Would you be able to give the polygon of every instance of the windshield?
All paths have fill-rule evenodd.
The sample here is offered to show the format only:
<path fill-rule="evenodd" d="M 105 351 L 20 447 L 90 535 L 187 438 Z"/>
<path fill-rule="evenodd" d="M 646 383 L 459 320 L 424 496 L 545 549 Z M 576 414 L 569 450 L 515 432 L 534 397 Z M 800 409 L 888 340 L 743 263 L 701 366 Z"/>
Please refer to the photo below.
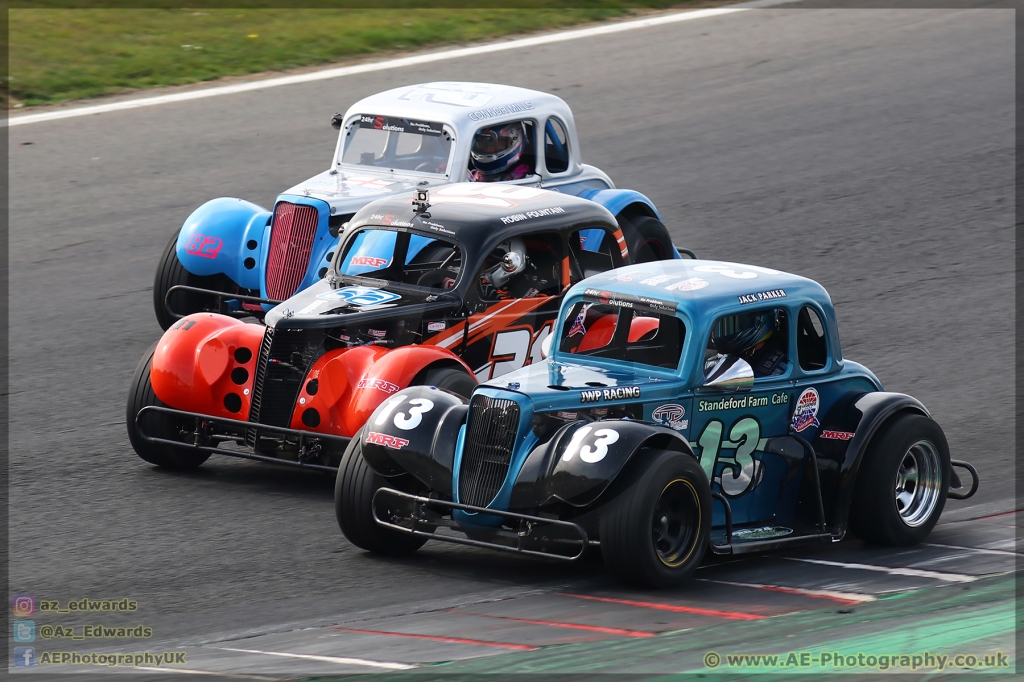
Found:
<path fill-rule="evenodd" d="M 450 154 L 453 140 L 450 134 L 438 123 L 383 116 L 361 115 L 347 127 L 341 162 L 347 164 L 393 170 L 401 170 L 443 175 L 447 173 Z"/>
<path fill-rule="evenodd" d="M 559 347 L 561 353 L 604 358 L 675 370 L 680 359 L 685 332 L 683 321 L 672 315 L 647 312 L 617 305 L 579 302 L 570 308 L 563 322 Z"/>
<path fill-rule="evenodd" d="M 455 284 L 462 264 L 460 249 L 452 242 L 416 234 L 391 230 L 368 228 L 357 232 L 338 261 L 337 270 L 342 275 L 366 277 L 401 284 L 414 285 L 440 291 L 451 289 Z"/>

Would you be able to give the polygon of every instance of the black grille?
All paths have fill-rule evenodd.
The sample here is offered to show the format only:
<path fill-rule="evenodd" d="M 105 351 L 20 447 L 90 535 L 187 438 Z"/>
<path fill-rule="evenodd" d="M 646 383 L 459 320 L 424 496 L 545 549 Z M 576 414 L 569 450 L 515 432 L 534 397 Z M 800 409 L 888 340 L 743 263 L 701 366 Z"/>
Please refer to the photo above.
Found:
<path fill-rule="evenodd" d="M 249 422 L 285 427 L 289 426 L 296 399 L 309 366 L 322 352 L 323 333 L 316 331 L 302 331 L 267 328 L 261 347 L 254 383 Z M 247 444 L 255 446 L 255 430 L 251 429 L 247 432 Z"/>
<path fill-rule="evenodd" d="M 460 467 L 459 486 L 459 498 L 461 503 L 477 506 L 485 506 L 491 502 L 501 487 L 509 470 L 520 414 L 519 405 L 512 400 L 491 398 L 477 394 L 471 401 L 464 449 Z"/>

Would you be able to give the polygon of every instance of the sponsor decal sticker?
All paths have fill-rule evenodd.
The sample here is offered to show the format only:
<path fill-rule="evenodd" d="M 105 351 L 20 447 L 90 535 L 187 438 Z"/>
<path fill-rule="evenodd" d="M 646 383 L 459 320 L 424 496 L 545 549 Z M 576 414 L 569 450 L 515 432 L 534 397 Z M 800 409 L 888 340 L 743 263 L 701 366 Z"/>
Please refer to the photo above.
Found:
<path fill-rule="evenodd" d="M 586 335 L 586 330 L 584 323 L 587 311 L 589 306 L 584 305 L 570 329 L 569 334 L 570 338 L 576 335 Z"/>
<path fill-rule="evenodd" d="M 529 111 L 534 109 L 534 104 L 528 101 L 521 102 L 492 108 L 481 109 L 477 111 L 470 112 L 468 115 L 471 120 L 478 121 L 500 116 L 516 113 Z"/>
<path fill-rule="evenodd" d="M 634 278 L 643 277 L 651 273 L 649 271 L 640 272 L 631 274 L 622 274 L 614 276 L 612 279 L 616 281 L 632 281 Z"/>
<path fill-rule="evenodd" d="M 326 302 L 321 300 L 316 300 L 311 303 L 305 307 L 299 310 L 296 314 L 299 315 L 305 315 L 310 314 L 317 310 L 320 307 L 326 304 Z"/>
<path fill-rule="evenodd" d="M 823 430 L 819 436 L 824 439 L 848 441 L 855 437 L 855 433 L 842 431 L 830 430 Z"/>
<path fill-rule="evenodd" d="M 384 338 L 387 334 L 386 330 L 378 330 L 370 328 L 368 331 L 369 334 L 377 338 Z"/>
<path fill-rule="evenodd" d="M 567 211 L 562 207 L 551 207 L 532 211 L 528 211 L 521 213 L 512 214 L 501 218 L 502 223 L 508 225 L 534 218 L 552 215 L 563 214 Z"/>
<path fill-rule="evenodd" d="M 451 289 L 455 283 L 455 278 L 447 277 L 442 280 L 442 289 L 447 290 Z"/>
<path fill-rule="evenodd" d="M 317 298 L 323 300 L 340 301 L 363 307 L 372 306 L 399 300 L 401 296 L 392 292 L 367 287 L 353 286 L 333 290 L 319 294 Z"/>
<path fill-rule="evenodd" d="M 390 259 L 367 256 L 355 256 L 350 261 L 350 266 L 370 266 L 379 268 L 388 264 Z"/>
<path fill-rule="evenodd" d="M 401 133 L 406 132 L 416 134 L 432 136 L 440 136 L 444 131 L 440 124 L 430 122 L 382 116 L 360 115 L 359 122 L 359 127 Z"/>
<path fill-rule="evenodd" d="M 371 431 L 367 435 L 366 443 L 382 446 L 392 449 L 400 450 L 410 442 L 406 439 Z"/>
<path fill-rule="evenodd" d="M 673 283 L 665 287 L 665 290 L 672 291 L 693 291 L 701 289 L 710 285 L 707 281 L 698 277 L 694 277 Z"/>
<path fill-rule="evenodd" d="M 576 412 L 570 412 L 560 411 L 555 414 L 559 418 L 567 420 L 574 420 L 578 417 Z"/>
<path fill-rule="evenodd" d="M 428 322 L 427 327 L 428 332 L 435 332 L 442 331 L 446 329 L 446 323 L 442 321 L 440 322 Z"/>
<path fill-rule="evenodd" d="M 741 398 L 729 397 L 716 400 L 701 400 L 698 404 L 698 412 L 706 412 L 766 407 L 770 405 L 781 405 L 789 403 L 789 396 L 785 393 L 774 393 L 770 395 L 746 395 Z"/>
<path fill-rule="evenodd" d="M 610 292 L 605 290 L 589 289 L 585 289 L 584 295 L 592 298 L 596 298 L 600 303 L 630 308 L 634 307 L 634 300 L 628 300 L 625 295 Z"/>
<path fill-rule="evenodd" d="M 639 283 L 650 286 L 656 286 L 675 278 L 679 275 L 673 275 L 663 274 L 641 280 Z"/>
<path fill-rule="evenodd" d="M 815 388 L 811 387 L 803 391 L 798 398 L 795 405 L 792 420 L 792 426 L 795 431 L 801 432 L 809 428 L 819 426 L 819 422 L 816 418 L 820 405 L 819 395 Z"/>
<path fill-rule="evenodd" d="M 520 382 L 516 381 L 512 381 L 514 382 L 508 382 L 507 387 L 509 389 L 514 390 L 518 390 L 521 386 Z"/>
<path fill-rule="evenodd" d="M 677 430 L 682 430 L 688 428 L 688 420 L 684 419 L 685 413 L 685 409 L 682 405 L 676 404 L 665 404 L 655 409 L 652 413 L 652 419 L 667 427 Z"/>
<path fill-rule="evenodd" d="M 581 392 L 581 402 L 586 403 L 595 402 L 603 400 L 616 400 L 637 398 L 641 398 L 641 388 L 634 386 L 630 387 L 623 387 L 589 390 Z"/>
<path fill-rule="evenodd" d="M 397 392 L 401 388 L 397 385 L 388 381 L 380 379 L 375 379 L 363 378 L 358 382 L 357 387 L 359 389 L 372 388 L 390 394 Z"/>
<path fill-rule="evenodd" d="M 770 290 L 741 295 L 737 296 L 740 304 L 747 304 L 780 299 L 787 296 L 785 290 L 781 289 Z"/>

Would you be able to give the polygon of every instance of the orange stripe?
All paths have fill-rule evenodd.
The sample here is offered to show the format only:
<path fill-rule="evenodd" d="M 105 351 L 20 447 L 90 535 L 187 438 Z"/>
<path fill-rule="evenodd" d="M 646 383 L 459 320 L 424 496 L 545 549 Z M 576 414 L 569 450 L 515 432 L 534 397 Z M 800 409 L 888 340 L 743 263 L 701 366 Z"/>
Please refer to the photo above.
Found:
<path fill-rule="evenodd" d="M 734 620 L 758 620 L 766 618 L 766 616 L 741 612 L 723 611 L 652 602 L 648 602 L 600 597 L 567 593 L 558 593 L 563 596 L 596 601 L 674 612 L 710 616 Z"/>

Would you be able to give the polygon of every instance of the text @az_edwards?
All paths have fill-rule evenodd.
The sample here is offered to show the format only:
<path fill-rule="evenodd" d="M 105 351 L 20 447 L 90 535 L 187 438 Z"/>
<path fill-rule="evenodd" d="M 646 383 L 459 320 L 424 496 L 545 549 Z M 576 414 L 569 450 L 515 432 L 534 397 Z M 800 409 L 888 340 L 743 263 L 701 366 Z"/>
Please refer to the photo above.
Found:
<path fill-rule="evenodd" d="M 814 668 L 833 670 L 846 669 L 876 670 L 881 671 L 897 669 L 921 670 L 970 669 L 1005 669 L 1010 667 L 1009 656 L 1001 652 L 981 654 L 934 654 L 927 652 L 916 654 L 867 654 L 863 652 L 844 654 L 839 652 L 811 651 L 790 652 L 786 654 L 727 654 L 723 656 L 714 651 L 709 651 L 703 656 L 704 667 L 716 669 L 722 666 L 733 668 L 805 669 Z"/>
<path fill-rule="evenodd" d="M 74 640 L 95 639 L 136 639 L 151 638 L 153 633 L 152 627 L 140 624 L 133 626 L 110 626 L 101 624 L 85 625 L 76 628 L 72 626 L 52 625 L 46 624 L 38 627 L 39 636 L 43 639 L 70 639 Z"/>

